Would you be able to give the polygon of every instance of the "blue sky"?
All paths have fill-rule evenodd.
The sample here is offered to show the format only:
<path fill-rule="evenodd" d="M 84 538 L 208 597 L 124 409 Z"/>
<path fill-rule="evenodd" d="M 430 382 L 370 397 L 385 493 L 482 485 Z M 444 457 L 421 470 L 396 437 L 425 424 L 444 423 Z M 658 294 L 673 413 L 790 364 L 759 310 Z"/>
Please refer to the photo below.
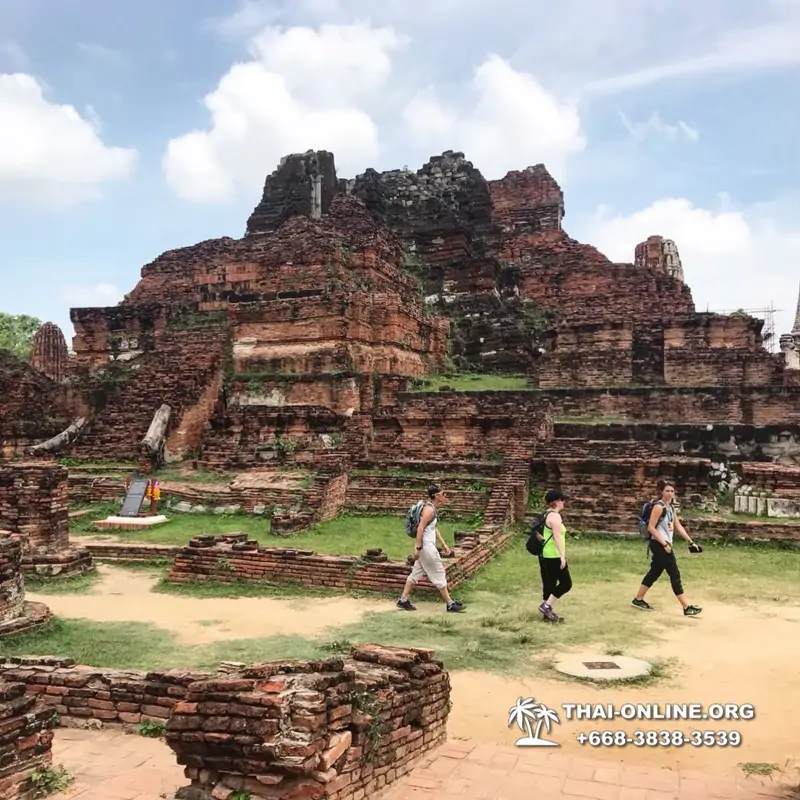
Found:
<path fill-rule="evenodd" d="M 698 309 L 758 308 L 775 303 L 777 333 L 791 328 L 800 278 L 800 161 L 796 154 L 800 122 L 800 0 L 653 0 L 563 0 L 559 3 L 473 0 L 295 0 L 283 2 L 200 0 L 59 0 L 5 0 L 0 6 L 0 190 L 3 285 L 0 310 L 53 320 L 71 337 L 70 306 L 114 304 L 137 283 L 141 267 L 164 250 L 223 235 L 240 236 L 266 177 L 284 153 L 324 147 L 335 151 L 340 175 L 352 177 L 367 168 L 417 167 L 443 149 L 462 149 L 489 179 L 544 161 L 566 190 L 566 231 L 618 260 L 632 261 L 634 244 L 654 232 L 676 241 Z"/>

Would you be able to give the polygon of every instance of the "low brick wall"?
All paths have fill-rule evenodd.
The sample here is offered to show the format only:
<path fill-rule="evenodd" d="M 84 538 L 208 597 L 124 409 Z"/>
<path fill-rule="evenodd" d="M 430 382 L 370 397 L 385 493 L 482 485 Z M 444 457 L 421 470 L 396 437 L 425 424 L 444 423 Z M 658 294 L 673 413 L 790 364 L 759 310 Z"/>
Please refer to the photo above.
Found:
<path fill-rule="evenodd" d="M 26 684 L 28 693 L 37 696 L 59 714 L 62 724 L 71 727 L 134 726 L 143 721 L 165 722 L 174 704 L 185 698 L 188 686 L 197 681 L 212 677 L 216 673 L 179 670 L 152 672 L 108 670 L 75 665 L 71 658 L 11 658 L 0 662 L 0 679 Z"/>
<path fill-rule="evenodd" d="M 297 489 L 242 488 L 233 489 L 223 483 L 217 486 L 184 482 L 161 482 L 161 510 L 177 506 L 178 511 L 188 511 L 193 507 L 204 506 L 210 511 L 215 508 L 232 507 L 251 513 L 262 513 L 271 506 L 286 506 L 306 501 L 307 490 Z M 123 478 L 77 476 L 70 479 L 69 494 L 71 502 L 108 502 L 121 501 L 126 492 Z"/>
<path fill-rule="evenodd" d="M 32 799 L 35 793 L 29 779 L 31 771 L 50 765 L 53 761 L 51 748 L 55 718 L 53 709 L 35 695 L 26 694 L 26 684 L 19 682 L 8 682 L 0 676 L 0 798 L 7 800 L 14 798 Z"/>
<path fill-rule="evenodd" d="M 430 650 L 363 645 L 354 648 L 349 657 L 315 662 L 297 661 L 267 662 L 231 673 L 176 670 L 153 672 L 108 670 L 75 665 L 69 658 L 12 658 L 0 663 L 0 798 L 13 798 L 11 777 L 47 759 L 52 732 L 42 730 L 58 711 L 61 725 L 72 727 L 130 727 L 146 721 L 165 723 L 167 745 L 174 751 L 198 800 L 228 800 L 238 791 L 248 791 L 252 800 L 274 800 L 281 797 L 302 800 L 364 800 L 409 771 L 420 758 L 445 740 L 451 687 L 448 673 Z M 4 757 L 6 717 L 13 719 L 28 713 L 9 741 L 20 756 L 8 766 Z M 5 713 L 10 703 L 17 703 L 22 713 Z"/>
<path fill-rule="evenodd" d="M 737 521 L 720 518 L 711 519 L 707 518 L 681 517 L 683 523 L 690 535 L 699 539 L 751 541 L 779 541 L 800 543 L 800 524 L 782 524 L 777 522 Z M 635 519 L 622 523 L 601 514 L 571 514 L 567 517 L 565 511 L 565 523 L 574 531 L 606 533 L 635 538 L 639 537 Z"/>
<path fill-rule="evenodd" d="M 153 545 L 135 545 L 124 543 L 109 543 L 105 544 L 91 544 L 86 546 L 93 558 L 102 561 L 123 561 L 144 562 L 164 560 L 173 560 L 183 549 L 179 546 Z"/>
<path fill-rule="evenodd" d="M 175 582 L 214 580 L 227 581 L 237 580 L 300 584 L 304 586 L 380 592 L 399 592 L 410 572 L 410 563 L 389 561 L 380 549 L 372 550 L 360 557 L 321 554 L 308 550 L 262 547 L 256 542 L 247 540 L 246 533 L 194 538 L 176 557 L 168 580 Z M 510 537 L 493 529 L 484 529 L 474 532 L 455 532 L 454 558 L 444 560 L 448 582 L 451 588 L 459 584 L 510 543 Z M 418 591 L 437 592 L 426 578 L 419 583 Z"/>
<path fill-rule="evenodd" d="M 176 705 L 167 725 L 166 737 L 199 800 L 228 800 L 237 792 L 248 792 L 251 800 L 286 798 L 317 800 L 359 800 L 372 797 L 407 772 L 424 754 L 445 741 L 450 689 L 449 677 L 431 651 L 391 648 L 369 645 L 355 648 L 350 658 L 311 662 L 265 663 L 222 678 L 200 681 L 190 686 L 186 701 Z"/>

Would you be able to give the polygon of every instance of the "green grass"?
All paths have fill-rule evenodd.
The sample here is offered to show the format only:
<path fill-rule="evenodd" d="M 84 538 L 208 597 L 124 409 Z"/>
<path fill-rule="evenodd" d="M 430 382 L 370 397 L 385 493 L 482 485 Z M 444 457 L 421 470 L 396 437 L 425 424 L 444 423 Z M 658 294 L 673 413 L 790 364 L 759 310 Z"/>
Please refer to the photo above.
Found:
<path fill-rule="evenodd" d="M 321 553 L 360 556 L 368 549 L 379 547 L 392 559 L 404 560 L 411 552 L 410 539 L 405 535 L 403 515 L 386 516 L 382 515 L 367 516 L 343 515 L 330 521 L 314 525 L 306 530 L 290 536 L 275 536 L 270 533 L 270 518 L 244 514 L 221 515 L 168 512 L 169 521 L 154 528 L 128 532 L 95 529 L 92 523 L 118 511 L 114 505 L 100 505 L 90 514 L 70 520 L 70 533 L 78 542 L 81 535 L 111 536 L 115 541 L 184 546 L 193 536 L 243 532 L 264 546 L 306 549 Z M 441 520 L 439 528 L 445 540 L 452 544 L 454 531 L 458 529 L 472 529 L 480 522 L 478 517 L 470 520 Z"/>
<path fill-rule="evenodd" d="M 27 592 L 49 595 L 84 594 L 92 590 L 100 579 L 99 573 L 94 569 L 93 571 L 70 576 L 57 576 L 49 577 L 31 574 L 25 576 L 25 587 Z"/>
<path fill-rule="evenodd" d="M 357 623 L 334 627 L 315 637 L 287 636 L 233 640 L 199 646 L 179 644 L 170 632 L 140 623 L 102 623 L 57 618 L 44 632 L 3 641 L 3 650 L 10 655 L 63 654 L 95 666 L 148 669 L 183 666 L 213 670 L 222 659 L 249 662 L 290 657 L 316 658 L 347 650 L 351 644 L 368 642 L 433 648 L 449 669 L 484 669 L 510 675 L 530 674 L 532 668 L 553 677 L 550 654 L 575 646 L 593 646 L 608 654 L 636 654 L 636 648 L 657 638 L 660 624 L 673 625 L 680 616 L 665 576 L 647 597 L 655 605 L 675 614 L 656 624 L 653 617 L 631 609 L 630 600 L 649 564 L 640 541 L 610 540 L 595 536 L 571 536 L 566 544 L 575 587 L 561 607 L 569 622 L 561 626 L 544 625 L 536 609 L 541 599 L 537 561 L 524 550 L 524 535 L 519 535 L 512 546 L 452 593 L 469 605 L 464 615 L 446 615 L 439 600 L 415 597 L 419 612 L 405 613 L 392 609 L 394 595 L 385 598 L 387 612 L 368 612 Z M 708 602 L 800 603 L 800 560 L 796 553 L 773 546 L 704 543 L 705 553 L 690 556 L 682 545 L 677 552 L 688 596 Z M 165 587 L 159 589 L 186 596 L 210 597 L 267 596 L 298 598 L 298 602 L 313 603 L 315 597 L 343 594 L 254 584 L 212 584 Z M 344 518 L 340 528 L 358 537 L 358 529 Z M 656 664 L 656 674 L 647 680 L 661 679 L 668 666 Z M 205 625 L 213 624 L 214 613 L 212 605 Z"/>
<path fill-rule="evenodd" d="M 178 465 L 174 466 L 166 466 L 154 473 L 153 477 L 163 483 L 168 482 L 199 483 L 229 485 L 234 479 L 238 473 L 236 472 L 216 472 L 199 469 L 195 470 Z"/>
<path fill-rule="evenodd" d="M 512 375 L 493 373 L 459 373 L 461 374 L 428 376 L 415 382 L 409 390 L 416 392 L 423 392 L 438 391 L 443 387 L 447 387 L 456 391 L 465 392 L 512 391 L 530 390 L 534 388 L 524 375 Z"/>

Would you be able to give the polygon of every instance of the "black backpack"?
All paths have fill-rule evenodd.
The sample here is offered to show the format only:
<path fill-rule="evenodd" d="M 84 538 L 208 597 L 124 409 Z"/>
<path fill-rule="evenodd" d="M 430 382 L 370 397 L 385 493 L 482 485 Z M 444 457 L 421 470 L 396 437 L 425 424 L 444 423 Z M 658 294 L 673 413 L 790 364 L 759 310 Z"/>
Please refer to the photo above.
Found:
<path fill-rule="evenodd" d="M 549 509 L 536 517 L 531 526 L 528 539 L 526 543 L 526 548 L 529 553 L 534 556 L 541 556 L 545 545 L 552 538 L 552 534 L 545 540 L 542 539 L 543 533 L 550 510 Z"/>
<path fill-rule="evenodd" d="M 652 538 L 648 528 L 650 516 L 652 512 L 653 507 L 658 504 L 662 504 L 662 511 L 656 524 L 660 524 L 667 512 L 666 504 L 659 500 L 651 500 L 644 504 L 638 518 L 638 527 L 640 536 L 646 541 Z"/>

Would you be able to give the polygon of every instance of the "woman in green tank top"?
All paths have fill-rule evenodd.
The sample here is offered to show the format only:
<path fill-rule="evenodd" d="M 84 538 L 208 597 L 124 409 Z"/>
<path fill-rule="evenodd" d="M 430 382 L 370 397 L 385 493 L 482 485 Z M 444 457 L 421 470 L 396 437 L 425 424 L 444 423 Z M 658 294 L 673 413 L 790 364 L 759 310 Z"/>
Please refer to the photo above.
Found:
<path fill-rule="evenodd" d="M 554 603 L 573 588 L 566 559 L 565 540 L 566 528 L 560 515 L 567 498 L 561 491 L 549 490 L 545 497 L 548 510 L 543 533 L 544 541 L 542 552 L 539 557 L 543 591 L 543 602 L 538 609 L 545 619 L 554 622 L 561 622 L 564 618 L 553 611 Z"/>

